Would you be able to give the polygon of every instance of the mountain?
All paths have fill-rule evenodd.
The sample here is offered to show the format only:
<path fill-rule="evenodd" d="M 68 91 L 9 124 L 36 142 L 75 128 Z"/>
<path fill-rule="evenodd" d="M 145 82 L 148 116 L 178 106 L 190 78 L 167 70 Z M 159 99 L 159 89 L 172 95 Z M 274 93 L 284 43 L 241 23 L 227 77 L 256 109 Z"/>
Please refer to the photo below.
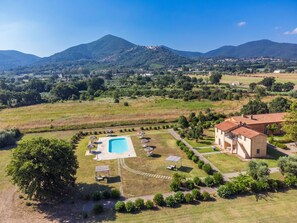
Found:
<path fill-rule="evenodd" d="M 224 57 L 245 58 L 268 57 L 288 59 L 297 59 L 297 44 L 285 43 L 279 43 L 268 40 L 259 40 L 257 41 L 248 42 L 238 46 L 224 46 L 220 48 L 213 50 L 203 54 L 203 57 Z"/>
<path fill-rule="evenodd" d="M 204 55 L 202 54 L 204 53 L 199 52 L 187 51 L 176 50 L 165 46 L 162 46 L 168 49 L 174 53 L 180 56 L 185 57 L 191 58 L 194 59 L 198 58 Z"/>
<path fill-rule="evenodd" d="M 25 66 L 33 63 L 39 60 L 40 58 L 34 55 L 30 54 L 26 54 L 18 51 L 12 50 L 0 50 L 0 70 L 5 70 L 15 68 L 19 66 Z"/>
<path fill-rule="evenodd" d="M 76 63 L 88 62 L 89 63 L 97 63 L 122 66 L 132 67 L 155 66 L 166 66 L 186 64 L 193 62 L 189 58 L 181 57 L 165 47 L 159 46 L 155 46 L 149 47 L 136 45 L 121 38 L 111 35 L 107 35 L 93 42 L 85 44 L 78 45 L 70 48 L 46 58 L 41 59 L 37 64 L 41 65 L 45 64 Z"/>

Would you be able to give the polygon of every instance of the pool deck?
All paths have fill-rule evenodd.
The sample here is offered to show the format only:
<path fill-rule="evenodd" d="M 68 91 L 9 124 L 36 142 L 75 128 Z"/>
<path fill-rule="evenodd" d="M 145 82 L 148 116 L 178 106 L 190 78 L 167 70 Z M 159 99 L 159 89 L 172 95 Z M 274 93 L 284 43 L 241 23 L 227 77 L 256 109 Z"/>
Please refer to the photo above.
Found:
<path fill-rule="evenodd" d="M 130 136 L 121 136 L 117 137 L 105 137 L 99 138 L 98 142 L 99 142 L 97 149 L 95 151 L 99 154 L 96 154 L 94 160 L 98 161 L 103 160 L 109 160 L 122 158 L 126 158 L 135 157 L 137 156 Z M 128 151 L 118 154 L 119 153 L 110 153 L 109 150 L 109 140 L 112 139 L 116 139 L 119 138 L 125 138 L 128 144 L 129 149 L 128 150 Z"/>

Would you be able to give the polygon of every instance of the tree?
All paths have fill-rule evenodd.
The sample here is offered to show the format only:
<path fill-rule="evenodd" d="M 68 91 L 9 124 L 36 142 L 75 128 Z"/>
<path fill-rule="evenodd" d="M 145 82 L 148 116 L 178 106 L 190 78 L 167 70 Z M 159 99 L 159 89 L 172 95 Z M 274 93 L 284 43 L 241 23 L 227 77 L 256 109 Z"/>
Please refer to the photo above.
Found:
<path fill-rule="evenodd" d="M 178 122 L 179 123 L 181 128 L 186 128 L 190 125 L 189 124 L 185 116 L 180 116 Z"/>
<path fill-rule="evenodd" d="M 269 130 L 273 136 L 274 134 L 274 133 L 278 128 L 277 124 L 275 123 L 267 125 L 266 129 L 267 127 L 267 130 Z"/>
<path fill-rule="evenodd" d="M 154 203 L 159 206 L 162 206 L 164 203 L 164 198 L 162 194 L 161 193 L 157 193 L 157 195 L 156 193 L 153 199 Z"/>
<path fill-rule="evenodd" d="M 255 180 L 263 181 L 267 181 L 269 177 L 270 171 L 270 170 L 267 163 L 263 162 L 260 162 L 250 161 L 248 165 L 248 167 L 247 171 L 248 175 L 252 177 Z"/>
<path fill-rule="evenodd" d="M 295 86 L 295 84 L 291 82 L 287 82 L 283 84 L 283 91 L 286 92 L 293 90 Z"/>
<path fill-rule="evenodd" d="M 249 101 L 246 105 L 242 106 L 241 113 L 245 115 L 250 114 L 264 114 L 269 112 L 267 104 L 263 102 L 259 99 Z"/>
<path fill-rule="evenodd" d="M 69 188 L 73 187 L 75 182 L 75 176 L 78 164 L 74 151 L 71 145 L 63 140 L 39 138 L 34 138 L 20 143 L 18 146 L 13 152 L 11 161 L 7 167 L 7 172 L 10 177 L 11 175 L 12 182 L 19 187 L 21 191 L 28 195 L 29 198 L 34 198 L 40 200 L 49 199 L 53 199 L 66 194 L 70 191 Z"/>
<path fill-rule="evenodd" d="M 254 91 L 255 87 L 256 89 L 257 83 L 254 82 L 249 84 L 249 89 L 252 91 Z"/>
<path fill-rule="evenodd" d="M 79 92 L 78 90 L 75 86 L 71 84 L 59 83 L 51 90 L 51 94 L 57 98 L 57 99 L 62 100 L 60 99 L 65 100 L 70 99 L 72 96 L 73 95 L 79 96 Z"/>
<path fill-rule="evenodd" d="M 176 204 L 176 202 L 173 196 L 171 195 L 167 196 L 165 199 L 165 203 L 167 207 L 174 207 Z"/>
<path fill-rule="evenodd" d="M 144 209 L 145 203 L 144 205 L 144 200 L 141 198 L 137 198 L 134 203 L 135 207 L 137 210 L 141 210 Z"/>
<path fill-rule="evenodd" d="M 265 77 L 262 81 L 258 82 L 268 88 L 272 88 L 270 87 L 274 84 L 272 83 L 275 83 L 275 77 Z"/>
<path fill-rule="evenodd" d="M 104 79 L 96 77 L 92 77 L 94 78 L 91 78 L 87 81 L 88 91 L 92 91 L 103 90 L 104 88 Z"/>
<path fill-rule="evenodd" d="M 269 110 L 270 113 L 285 112 L 290 109 L 291 101 L 283 97 L 277 97 L 275 98 L 268 104 Z"/>
<path fill-rule="evenodd" d="M 258 95 L 256 96 L 262 97 L 266 95 L 266 89 L 264 87 L 260 86 L 256 86 L 254 90 L 254 92 Z"/>
<path fill-rule="evenodd" d="M 276 92 L 282 92 L 283 88 L 283 84 L 281 83 L 274 83 L 271 87 L 271 91 Z"/>
<path fill-rule="evenodd" d="M 185 91 L 191 91 L 193 87 L 193 84 L 189 82 L 184 82 L 182 85 L 182 89 Z"/>
<path fill-rule="evenodd" d="M 124 212 L 125 210 L 125 203 L 122 201 L 117 201 L 115 205 L 115 210 L 118 212 Z"/>
<path fill-rule="evenodd" d="M 291 111 L 285 116 L 285 120 L 282 124 L 282 129 L 286 134 L 290 140 L 294 141 L 297 146 L 297 111 L 295 107 L 297 105 L 294 103 L 292 103 L 291 107 Z"/>
<path fill-rule="evenodd" d="M 212 84 L 218 84 L 220 81 L 222 77 L 222 74 L 216 73 L 214 73 L 210 75 L 209 79 Z"/>

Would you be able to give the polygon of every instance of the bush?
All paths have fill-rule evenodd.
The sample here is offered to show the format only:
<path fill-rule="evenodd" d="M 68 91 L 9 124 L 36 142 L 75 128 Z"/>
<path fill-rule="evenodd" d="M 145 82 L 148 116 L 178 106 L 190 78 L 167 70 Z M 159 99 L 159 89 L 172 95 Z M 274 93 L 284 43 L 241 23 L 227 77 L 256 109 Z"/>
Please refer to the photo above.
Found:
<path fill-rule="evenodd" d="M 288 176 L 285 176 L 285 181 L 284 179 L 285 184 L 289 187 L 297 187 L 297 176 L 290 175 L 286 175 Z"/>
<path fill-rule="evenodd" d="M 104 210 L 102 205 L 100 204 L 96 204 L 93 208 L 93 212 L 95 215 L 98 214 L 103 213 Z"/>
<path fill-rule="evenodd" d="M 130 213 L 135 211 L 135 207 L 133 202 L 131 201 L 129 201 L 125 203 L 125 208 L 128 213 Z"/>
<path fill-rule="evenodd" d="M 215 172 L 213 175 L 214 185 L 220 185 L 224 183 L 224 179 L 222 174 L 218 172 Z"/>
<path fill-rule="evenodd" d="M 165 199 L 165 203 L 167 207 L 174 207 L 176 204 L 176 202 L 173 196 L 171 194 L 169 197 L 168 195 Z"/>
<path fill-rule="evenodd" d="M 124 102 L 124 106 L 129 106 L 128 102 Z"/>
<path fill-rule="evenodd" d="M 137 210 L 141 210 L 144 209 L 144 200 L 140 198 L 139 198 L 135 200 L 134 205 Z"/>
<path fill-rule="evenodd" d="M 220 197 L 224 198 L 228 198 L 233 195 L 233 192 L 231 187 L 227 185 L 223 185 L 219 186 L 219 187 L 217 192 Z"/>
<path fill-rule="evenodd" d="M 199 160 L 197 164 L 198 168 L 201 169 L 202 169 L 204 165 L 204 161 L 200 160 Z"/>
<path fill-rule="evenodd" d="M 120 198 L 120 194 L 121 195 L 119 190 L 117 189 L 112 189 L 110 193 L 111 194 L 111 198 L 116 199 Z"/>
<path fill-rule="evenodd" d="M 145 207 L 148 209 L 153 209 L 154 207 L 154 205 L 152 201 L 151 200 L 147 200 L 145 204 Z"/>
<path fill-rule="evenodd" d="M 174 194 L 175 201 L 178 203 L 184 203 L 185 202 L 185 198 L 183 193 L 182 192 L 178 192 Z"/>
<path fill-rule="evenodd" d="M 202 194 L 202 197 L 203 201 L 206 201 L 210 200 L 210 194 L 206 191 L 205 190 Z"/>
<path fill-rule="evenodd" d="M 92 194 L 92 199 L 93 201 L 97 201 L 101 199 L 102 196 L 100 191 L 97 191 Z"/>
<path fill-rule="evenodd" d="M 195 153 L 191 150 L 190 149 L 187 153 L 187 155 L 188 159 L 192 159 L 192 158 L 194 154 Z"/>
<path fill-rule="evenodd" d="M 201 183 L 201 179 L 197 176 L 195 177 L 194 177 L 193 181 L 196 186 L 198 187 Z"/>
<path fill-rule="evenodd" d="M 27 201 L 25 204 L 27 206 L 31 206 L 32 204 L 32 203 Z"/>
<path fill-rule="evenodd" d="M 159 206 L 162 206 L 164 203 L 164 198 L 162 194 L 161 193 L 157 193 L 157 195 L 156 193 L 153 199 L 154 203 Z"/>
<path fill-rule="evenodd" d="M 115 210 L 118 212 L 124 212 L 125 210 L 125 203 L 123 201 L 119 201 L 117 202 L 116 202 L 115 206 Z"/>
<path fill-rule="evenodd" d="M 186 193 L 185 195 L 185 199 L 186 203 L 192 203 L 193 201 L 193 197 L 191 193 Z"/>
<path fill-rule="evenodd" d="M 177 180 L 173 180 L 171 184 L 170 183 L 170 187 L 171 191 L 174 191 L 175 192 L 180 190 L 181 183 Z"/>
<path fill-rule="evenodd" d="M 207 176 L 204 180 L 205 185 L 209 187 L 215 186 L 214 185 L 214 180 L 213 176 Z"/>
<path fill-rule="evenodd" d="M 213 172 L 212 168 L 210 164 L 205 164 L 203 165 L 203 169 L 207 174 L 211 175 Z"/>
<path fill-rule="evenodd" d="M 196 163 L 199 161 L 199 157 L 195 155 L 192 156 L 192 161 Z"/>
<path fill-rule="evenodd" d="M 192 190 L 194 187 L 194 182 L 191 180 L 187 180 L 186 184 L 188 189 Z"/>
<path fill-rule="evenodd" d="M 202 199 L 201 198 L 201 194 L 199 190 L 197 189 L 193 189 L 192 191 L 192 195 L 193 199 L 198 200 Z"/>
<path fill-rule="evenodd" d="M 102 197 L 105 199 L 107 199 L 111 198 L 111 192 L 108 190 L 104 190 L 102 193 Z"/>

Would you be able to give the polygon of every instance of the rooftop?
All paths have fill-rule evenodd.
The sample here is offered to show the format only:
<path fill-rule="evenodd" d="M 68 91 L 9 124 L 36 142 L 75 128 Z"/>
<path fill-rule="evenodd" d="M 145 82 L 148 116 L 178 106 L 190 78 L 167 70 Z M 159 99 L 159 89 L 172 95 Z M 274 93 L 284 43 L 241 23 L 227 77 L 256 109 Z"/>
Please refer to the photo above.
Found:
<path fill-rule="evenodd" d="M 215 127 L 223 131 L 227 131 L 232 129 L 238 126 L 239 125 L 231 121 L 226 120 L 228 121 L 225 121 L 216 125 Z"/>
<path fill-rule="evenodd" d="M 242 126 L 240 127 L 239 127 L 232 131 L 231 132 L 236 135 L 241 135 L 247 137 L 245 138 L 250 138 L 250 139 L 256 136 L 260 135 L 267 136 L 263 134 L 254 130 L 248 128 L 243 126 Z"/>
<path fill-rule="evenodd" d="M 251 115 L 235 116 L 228 119 L 226 120 L 228 121 L 239 124 L 242 123 L 246 123 L 247 125 L 258 124 L 267 124 L 272 123 L 283 122 L 284 120 L 284 116 L 288 113 L 272 113 L 268 114 L 263 114 Z"/>

